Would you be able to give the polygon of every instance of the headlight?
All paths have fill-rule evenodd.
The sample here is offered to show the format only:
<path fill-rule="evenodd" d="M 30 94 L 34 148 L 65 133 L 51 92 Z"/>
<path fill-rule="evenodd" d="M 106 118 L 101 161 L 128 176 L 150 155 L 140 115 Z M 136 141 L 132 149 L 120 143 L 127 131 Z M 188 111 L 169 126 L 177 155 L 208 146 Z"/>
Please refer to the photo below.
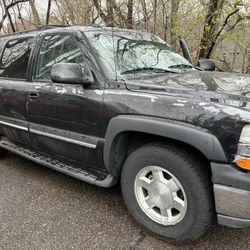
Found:
<path fill-rule="evenodd" d="M 250 125 L 246 125 L 243 129 L 240 137 L 240 141 L 238 145 L 238 149 L 237 154 L 235 157 L 235 163 L 241 168 L 246 170 L 250 170 Z"/>
<path fill-rule="evenodd" d="M 250 125 L 245 125 L 243 129 L 240 137 L 240 143 L 244 143 L 242 144 L 246 143 L 250 144 Z"/>

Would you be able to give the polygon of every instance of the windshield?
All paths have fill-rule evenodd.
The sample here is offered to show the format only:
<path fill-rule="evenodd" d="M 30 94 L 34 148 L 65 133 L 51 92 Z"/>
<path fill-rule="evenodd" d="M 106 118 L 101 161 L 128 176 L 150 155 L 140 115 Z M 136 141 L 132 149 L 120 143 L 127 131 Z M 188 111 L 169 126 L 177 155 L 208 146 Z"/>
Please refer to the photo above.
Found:
<path fill-rule="evenodd" d="M 141 32 L 125 31 L 115 31 L 112 38 L 112 31 L 103 33 L 99 31 L 93 31 L 84 33 L 89 37 L 91 43 L 96 50 L 99 58 L 115 80 L 116 76 L 116 73 L 119 78 L 123 78 L 145 74 L 169 73 L 178 72 L 192 68 L 192 65 L 183 57 L 177 53 L 167 44 L 157 36 Z"/>

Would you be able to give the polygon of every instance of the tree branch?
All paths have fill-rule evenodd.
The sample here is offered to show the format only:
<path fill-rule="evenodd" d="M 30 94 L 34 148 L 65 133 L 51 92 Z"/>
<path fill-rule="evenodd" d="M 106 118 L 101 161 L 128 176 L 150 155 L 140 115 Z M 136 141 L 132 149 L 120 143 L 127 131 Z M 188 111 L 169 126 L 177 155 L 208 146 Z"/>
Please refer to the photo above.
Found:
<path fill-rule="evenodd" d="M 9 9 L 20 3 L 28 2 L 28 0 L 15 0 L 17 1 L 13 1 L 7 5 L 6 5 L 4 9 L 5 9 L 5 13 L 4 13 L 1 21 L 0 22 L 0 32 L 3 26 L 3 24 L 6 18 L 8 17 Z M 5 3 L 5 1 L 3 0 L 4 5 Z"/>
<path fill-rule="evenodd" d="M 48 4 L 46 16 L 46 25 L 50 24 L 49 23 L 50 18 L 51 4 L 51 0 L 48 0 Z"/>

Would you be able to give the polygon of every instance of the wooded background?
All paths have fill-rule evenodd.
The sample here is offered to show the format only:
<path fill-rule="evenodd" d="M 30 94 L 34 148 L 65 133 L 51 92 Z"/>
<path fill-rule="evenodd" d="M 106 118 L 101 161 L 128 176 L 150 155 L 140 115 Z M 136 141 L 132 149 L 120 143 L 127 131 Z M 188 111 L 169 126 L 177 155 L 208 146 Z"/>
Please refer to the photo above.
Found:
<path fill-rule="evenodd" d="M 86 25 L 99 24 L 105 26 L 112 26 L 116 27 L 141 30 L 159 35 L 163 39 L 174 47 L 179 51 L 179 37 L 185 38 L 190 48 L 194 62 L 201 58 L 213 58 L 216 62 L 217 66 L 219 70 L 244 73 L 250 74 L 250 0 L 0 0 L 0 33 L 3 34 L 25 30 L 49 24 L 72 25 Z"/>

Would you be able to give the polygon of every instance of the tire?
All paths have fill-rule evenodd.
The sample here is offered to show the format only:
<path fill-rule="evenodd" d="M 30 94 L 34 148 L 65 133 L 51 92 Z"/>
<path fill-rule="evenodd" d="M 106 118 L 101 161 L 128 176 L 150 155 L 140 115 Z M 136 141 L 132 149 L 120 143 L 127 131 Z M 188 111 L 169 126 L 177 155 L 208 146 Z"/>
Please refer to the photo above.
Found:
<path fill-rule="evenodd" d="M 209 177 L 200 164 L 192 155 L 177 147 L 158 143 L 153 143 L 140 147 L 129 155 L 124 165 L 121 176 L 121 185 L 124 201 L 129 211 L 136 220 L 148 230 L 162 237 L 176 241 L 184 241 L 195 240 L 204 234 L 212 223 L 214 218 L 214 203 L 212 195 L 212 190 Z"/>

